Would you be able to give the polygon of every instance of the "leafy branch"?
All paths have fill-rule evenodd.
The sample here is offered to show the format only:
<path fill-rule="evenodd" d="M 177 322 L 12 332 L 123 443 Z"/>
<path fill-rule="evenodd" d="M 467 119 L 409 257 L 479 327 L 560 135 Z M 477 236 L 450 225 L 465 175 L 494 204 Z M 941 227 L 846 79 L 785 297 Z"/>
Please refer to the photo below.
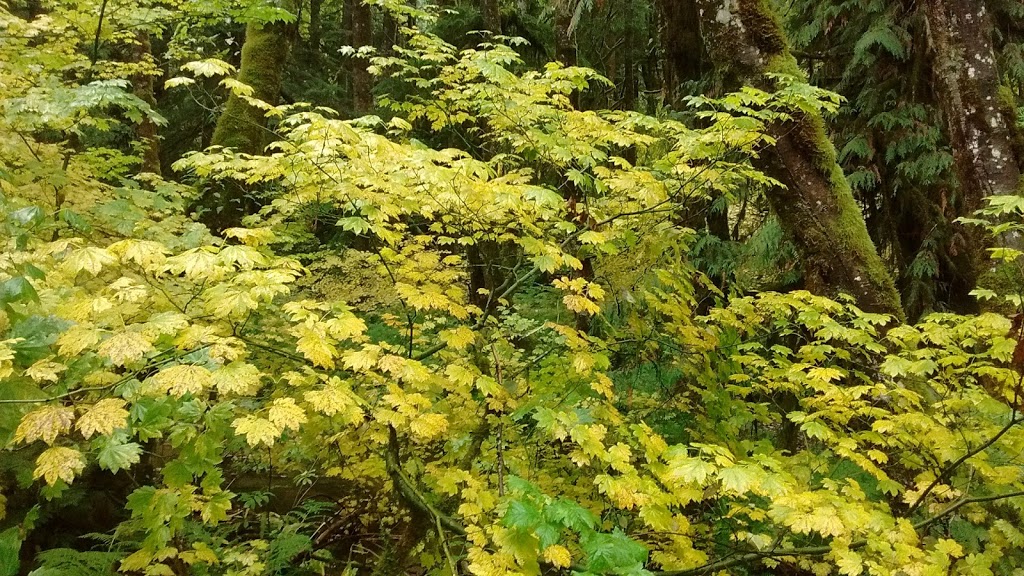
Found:
<path fill-rule="evenodd" d="M 174 355 L 131 372 L 113 383 L 101 386 L 81 388 L 45 398 L 31 399 L 6 399 L 0 400 L 0 404 L 34 404 L 51 402 L 70 398 L 84 393 L 111 390 L 134 379 L 140 374 L 145 373 L 210 347 L 210 343 L 182 353 Z"/>

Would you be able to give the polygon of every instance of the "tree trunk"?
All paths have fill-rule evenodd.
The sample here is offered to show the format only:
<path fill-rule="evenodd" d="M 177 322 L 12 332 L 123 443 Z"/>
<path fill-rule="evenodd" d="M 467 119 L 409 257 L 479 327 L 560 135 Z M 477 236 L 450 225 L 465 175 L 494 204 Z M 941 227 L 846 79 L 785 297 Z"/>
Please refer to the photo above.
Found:
<path fill-rule="evenodd" d="M 499 0 L 479 0 L 479 7 L 483 21 L 484 28 L 494 34 L 498 35 L 502 34 L 501 15 L 499 5 Z"/>
<path fill-rule="evenodd" d="M 635 109 L 638 89 L 636 71 L 638 64 L 636 57 L 637 30 L 636 17 L 632 3 L 629 3 L 629 10 L 625 15 L 627 22 L 623 37 L 623 53 L 624 57 L 623 90 L 621 105 L 621 109 L 631 111 Z"/>
<path fill-rule="evenodd" d="M 282 87 L 283 73 L 292 43 L 293 25 L 281 22 L 255 23 L 247 24 L 238 77 L 239 81 L 253 88 L 253 97 L 277 105 Z M 267 141 L 265 112 L 231 94 L 214 130 L 211 145 L 230 148 L 242 153 L 257 154 L 262 152 Z M 199 202 L 200 220 L 216 231 L 239 225 L 242 217 L 254 211 L 255 204 L 244 189 L 235 183 L 224 183 L 207 189 Z"/>
<path fill-rule="evenodd" d="M 247 26 L 238 77 L 239 81 L 253 88 L 253 97 L 274 105 L 278 103 L 282 86 L 283 73 L 290 50 L 292 38 L 292 25 L 279 22 L 265 24 L 251 23 Z M 241 152 L 253 154 L 262 152 L 266 141 L 266 119 L 263 111 L 232 95 L 228 99 L 225 109 L 219 120 L 212 139 L 212 145 L 229 147 Z"/>
<path fill-rule="evenodd" d="M 136 135 L 143 147 L 142 154 L 142 171 L 161 175 L 160 150 L 156 124 L 147 117 L 142 120 L 136 128 Z M 157 106 L 154 94 L 154 78 L 152 74 L 140 73 L 132 77 L 133 94 L 153 107 Z M 138 32 L 136 36 L 136 43 L 133 47 L 132 62 L 149 64 L 152 59 L 152 49 L 149 34 L 145 32 Z"/>
<path fill-rule="evenodd" d="M 554 45 L 555 59 L 569 67 L 577 65 L 577 50 L 574 35 L 571 29 L 572 18 L 574 11 L 574 0 L 554 0 Z"/>
<path fill-rule="evenodd" d="M 666 92 L 666 98 L 669 103 L 677 103 L 681 96 L 679 88 L 683 82 L 699 80 L 705 69 L 706 52 L 701 34 L 700 21 L 696 0 L 658 0 L 658 7 L 663 25 L 659 27 L 662 48 L 665 57 L 664 76 L 664 88 Z"/>
<path fill-rule="evenodd" d="M 310 0 L 309 23 L 309 37 L 308 41 L 310 50 L 314 57 L 319 57 L 319 53 L 321 46 L 322 24 L 321 14 L 322 10 L 323 0 Z"/>
<path fill-rule="evenodd" d="M 1012 194 L 1018 192 L 1021 175 L 1020 160 L 1015 140 L 1015 114 L 1011 97 L 1002 86 L 993 46 L 994 27 L 991 15 L 983 3 L 972 0 L 928 0 L 926 11 L 931 46 L 934 54 L 934 74 L 937 90 L 937 97 L 945 119 L 959 185 L 958 214 L 969 216 L 984 204 L 985 198 L 991 195 Z M 964 270 L 970 281 L 967 290 L 971 289 L 984 268 L 986 241 L 982 232 L 976 228 L 960 230 L 963 245 L 954 251 L 964 263 Z M 968 294 L 959 294 L 960 298 L 970 301 Z"/>
<path fill-rule="evenodd" d="M 759 168 L 785 185 L 769 191 L 769 200 L 783 228 L 803 254 L 807 289 L 823 294 L 849 293 L 863 309 L 903 317 L 898 292 L 870 238 L 863 218 L 836 158 L 835 149 L 827 137 L 821 115 L 795 113 L 791 121 L 777 123 L 768 128 L 777 142 L 773 150 L 763 153 Z M 804 77 L 789 49 L 778 20 L 765 0 L 699 0 L 705 42 L 712 59 L 726 86 L 735 87 L 741 83 L 771 90 L 772 82 L 766 73 L 783 73 Z"/>
<path fill-rule="evenodd" d="M 354 114 L 358 116 L 370 113 L 373 108 L 372 88 L 373 84 L 371 75 L 367 69 L 367 61 L 360 57 L 352 57 L 350 61 L 350 72 L 352 80 L 352 101 Z M 351 39 L 352 48 L 358 49 L 365 46 L 373 46 L 372 34 L 373 30 L 372 14 L 371 7 L 362 0 L 347 0 L 345 6 L 346 11 L 350 13 Z"/>

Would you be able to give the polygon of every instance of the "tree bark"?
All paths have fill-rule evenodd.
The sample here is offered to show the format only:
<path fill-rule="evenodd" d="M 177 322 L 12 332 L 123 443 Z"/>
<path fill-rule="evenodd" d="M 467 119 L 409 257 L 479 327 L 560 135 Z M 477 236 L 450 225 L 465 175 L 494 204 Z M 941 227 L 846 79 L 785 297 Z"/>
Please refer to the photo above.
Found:
<path fill-rule="evenodd" d="M 930 42 L 934 57 L 934 74 L 938 98 L 945 120 L 959 186 L 958 213 L 967 217 L 983 205 L 987 196 L 1016 193 L 1019 189 L 1021 176 L 1020 158 L 1017 144 L 1012 95 L 1002 84 L 997 66 L 993 42 L 994 26 L 992 18 L 984 3 L 973 0 L 928 0 L 926 10 Z M 973 228 L 959 231 L 964 244 L 955 253 L 960 256 L 972 285 L 985 267 L 986 238 L 980 230 Z"/>
<path fill-rule="evenodd" d="M 568 67 L 576 66 L 578 62 L 578 54 L 574 31 L 571 26 L 575 5 L 575 0 L 555 0 L 554 14 L 555 34 L 555 59 Z M 586 202 L 582 192 L 573 182 L 567 180 L 563 187 L 563 196 L 567 201 L 569 213 L 573 215 L 574 224 L 581 229 L 588 226 L 590 218 L 586 210 Z M 584 267 L 576 273 L 575 277 L 593 281 L 595 275 L 592 257 L 585 255 L 580 259 Z M 590 331 L 590 317 L 584 314 L 576 314 L 576 328 L 583 332 Z M 579 109 L 581 102 L 580 93 L 576 91 L 569 95 L 573 108 Z"/>
<path fill-rule="evenodd" d="M 554 46 L 555 58 L 567 67 L 576 66 L 578 61 L 576 44 L 573 32 L 571 28 L 572 17 L 574 12 L 574 0 L 554 0 Z"/>
<path fill-rule="evenodd" d="M 627 13 L 623 16 L 627 18 L 627 22 L 623 37 L 623 65 L 624 69 L 623 78 L 623 90 L 621 104 L 621 109 L 629 111 L 635 110 L 638 87 L 636 72 L 638 65 L 636 56 L 637 50 L 636 46 L 637 34 L 636 16 L 632 4 L 629 4 Z"/>
<path fill-rule="evenodd" d="M 371 112 L 373 108 L 373 100 L 372 91 L 373 83 L 371 74 L 367 71 L 367 61 L 360 57 L 352 57 L 350 61 L 350 71 L 352 82 L 352 102 L 354 114 L 358 116 Z M 350 15 L 350 35 L 352 47 L 356 49 L 373 45 L 373 27 L 371 7 L 362 0 L 346 0 L 345 9 Z"/>
<path fill-rule="evenodd" d="M 323 0 L 310 0 L 309 25 L 309 47 L 314 57 L 318 57 L 321 45 L 322 27 L 322 20 L 321 16 L 322 10 Z"/>
<path fill-rule="evenodd" d="M 501 15 L 500 13 L 499 0 L 479 0 L 479 7 L 485 29 L 496 35 L 502 34 Z"/>
<path fill-rule="evenodd" d="M 807 288 L 824 295 L 851 294 L 862 309 L 903 317 L 899 295 L 869 235 L 863 218 L 837 160 L 835 149 L 827 137 L 822 116 L 795 112 L 792 120 L 768 127 L 776 141 L 775 148 L 762 154 L 759 167 L 786 187 L 769 190 L 768 198 L 784 230 L 803 254 Z M 771 73 L 784 73 L 803 78 L 803 74 L 791 54 L 777 18 L 765 0 L 698 0 L 704 38 L 709 54 L 726 86 L 748 84 L 772 90 Z"/>
<path fill-rule="evenodd" d="M 238 77 L 239 81 L 253 88 L 253 97 L 274 105 L 279 101 L 284 69 L 290 52 L 294 28 L 292 24 L 277 21 L 268 23 L 251 23 L 247 24 Z M 211 145 L 230 148 L 242 153 L 257 154 L 262 152 L 267 141 L 265 112 L 231 94 L 214 130 Z M 198 202 L 200 220 L 216 231 L 239 225 L 242 217 L 254 211 L 256 205 L 245 189 L 235 183 L 225 183 L 208 188 Z"/>
<path fill-rule="evenodd" d="M 677 103 L 681 96 L 679 88 L 682 83 L 699 79 L 705 70 L 706 53 L 700 27 L 700 20 L 696 0 L 658 0 L 657 6 L 663 25 L 658 28 L 665 59 L 663 87 L 666 93 L 666 102 Z"/>
<path fill-rule="evenodd" d="M 136 128 L 136 135 L 143 147 L 142 154 L 142 171 L 161 175 L 161 169 L 159 139 L 156 124 L 147 117 L 142 120 Z M 153 107 L 157 106 L 154 94 L 154 78 L 152 74 L 140 73 L 132 77 L 133 94 Z M 138 32 L 136 36 L 136 41 L 132 53 L 132 61 L 136 63 L 147 63 L 152 60 L 152 49 L 149 34 L 145 32 Z"/>

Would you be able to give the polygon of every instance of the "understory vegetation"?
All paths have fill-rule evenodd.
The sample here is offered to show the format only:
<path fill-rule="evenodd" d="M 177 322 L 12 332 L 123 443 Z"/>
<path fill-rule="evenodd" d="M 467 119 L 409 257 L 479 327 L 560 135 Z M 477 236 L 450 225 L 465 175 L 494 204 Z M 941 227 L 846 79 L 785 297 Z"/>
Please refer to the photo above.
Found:
<path fill-rule="evenodd" d="M 551 0 L 447 0 L 434 5 L 396 0 L 0 0 L 0 568 L 0 576 L 615 575 L 1024 576 L 1024 200 L 1019 105 L 1024 97 L 1024 5 L 1016 0 Z"/>

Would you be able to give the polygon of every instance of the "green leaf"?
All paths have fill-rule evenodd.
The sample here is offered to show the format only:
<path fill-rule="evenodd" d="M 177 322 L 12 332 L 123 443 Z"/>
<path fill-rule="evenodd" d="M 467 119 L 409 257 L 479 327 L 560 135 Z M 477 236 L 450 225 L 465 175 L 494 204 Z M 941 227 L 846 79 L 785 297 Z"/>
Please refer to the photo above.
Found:
<path fill-rule="evenodd" d="M 30 572 L 28 576 L 108 576 L 113 573 L 114 563 L 121 558 L 122 554 L 115 552 L 80 552 L 76 550 L 64 548 L 58 548 L 40 552 L 36 558 L 40 567 Z"/>
<path fill-rule="evenodd" d="M 11 303 L 26 300 L 39 303 L 39 297 L 35 289 L 29 281 L 24 276 L 17 276 L 9 279 L 0 284 L 0 303 Z"/>
<path fill-rule="evenodd" d="M 0 533 L 0 576 L 18 576 L 20 569 L 20 563 L 19 558 L 21 546 L 23 541 L 19 527 L 12 527 Z"/>
<path fill-rule="evenodd" d="M 19 225 L 24 226 L 35 222 L 40 221 L 44 218 L 44 214 L 41 208 L 37 206 L 29 206 L 9 213 L 8 217 Z"/>
<path fill-rule="evenodd" d="M 112 437 L 102 437 L 97 441 L 101 444 L 97 454 L 97 460 L 101 468 L 108 470 L 115 473 L 121 470 L 130 468 L 133 464 L 137 464 L 140 460 L 142 448 L 139 444 L 133 442 L 121 443 L 116 440 Z"/>
<path fill-rule="evenodd" d="M 542 521 L 541 510 L 534 503 L 524 500 L 513 500 L 509 504 L 503 519 L 503 524 L 507 527 L 531 530 Z"/>
<path fill-rule="evenodd" d="M 599 519 L 594 513 L 575 502 L 564 498 L 560 498 L 544 508 L 544 517 L 551 522 L 557 523 L 578 532 L 582 532 L 589 529 L 593 529 L 597 524 Z"/>
<path fill-rule="evenodd" d="M 643 545 L 630 538 L 618 529 L 609 534 L 605 533 L 593 532 L 582 537 L 580 542 L 587 559 L 587 570 L 596 573 L 604 573 L 634 568 L 641 568 L 647 561 L 648 549 Z"/>

